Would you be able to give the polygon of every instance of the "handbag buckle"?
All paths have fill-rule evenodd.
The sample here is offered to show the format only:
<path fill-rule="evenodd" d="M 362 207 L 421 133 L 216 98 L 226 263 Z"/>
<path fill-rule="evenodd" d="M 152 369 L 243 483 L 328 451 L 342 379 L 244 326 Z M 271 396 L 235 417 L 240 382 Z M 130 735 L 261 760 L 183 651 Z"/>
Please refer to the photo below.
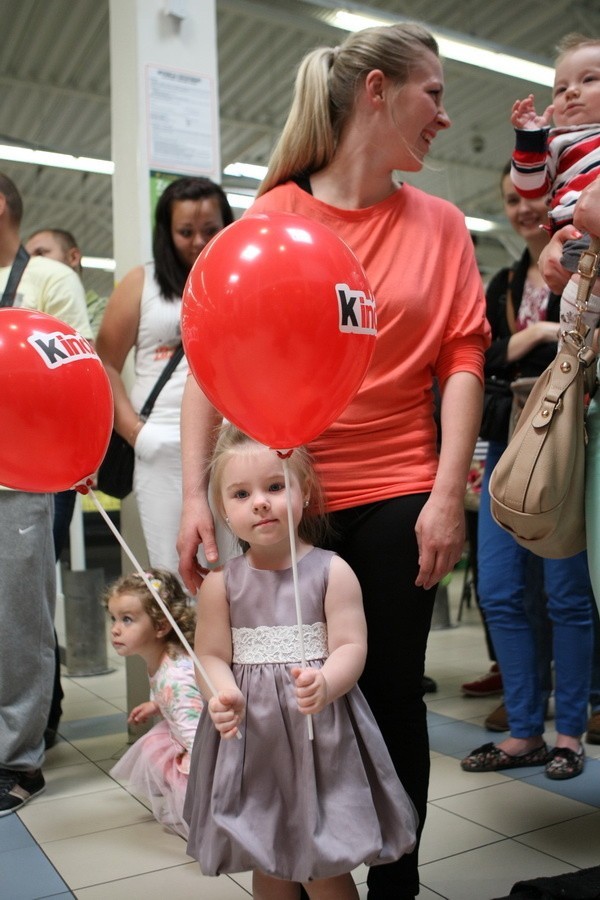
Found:
<path fill-rule="evenodd" d="M 590 280 L 597 272 L 600 260 L 600 253 L 594 251 L 588 248 L 581 252 L 578 265 L 578 274 Z"/>

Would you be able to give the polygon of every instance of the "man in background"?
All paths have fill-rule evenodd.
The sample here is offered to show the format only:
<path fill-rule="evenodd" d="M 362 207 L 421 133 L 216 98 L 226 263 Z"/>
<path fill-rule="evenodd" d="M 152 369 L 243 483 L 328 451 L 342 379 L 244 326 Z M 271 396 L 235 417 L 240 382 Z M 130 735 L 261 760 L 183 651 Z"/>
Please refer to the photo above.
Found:
<path fill-rule="evenodd" d="M 32 258 L 36 256 L 55 260 L 69 267 L 82 279 L 82 253 L 72 233 L 64 229 L 53 227 L 40 229 L 31 234 L 24 247 Z M 76 491 L 68 490 L 54 495 L 54 509 L 53 532 L 56 560 L 58 560 L 66 543 L 76 500 Z M 62 712 L 62 700 L 64 696 L 60 679 L 60 652 L 57 638 L 55 638 L 55 673 L 52 700 L 45 736 L 46 750 L 53 746 L 56 740 L 58 726 Z M 88 290 L 84 295 L 93 336 L 96 337 L 107 301 L 107 297 L 100 297 L 95 290 Z"/>
<path fill-rule="evenodd" d="M 44 735 L 50 707 L 55 663 L 54 611 L 56 595 L 54 546 L 52 533 L 54 494 L 23 491 L 0 487 L 0 619 L 2 631 L 2 650 L 0 654 L 0 817 L 15 812 L 46 788 L 42 768 L 44 760 Z M 88 340 L 92 337 L 81 281 L 70 268 L 54 260 L 27 256 L 21 246 L 20 233 L 23 205 L 19 191 L 10 178 L 0 172 L 0 294 L 7 305 L 43 312 L 66 322 Z M 7 291 L 11 272 L 16 276 L 15 292 Z"/>

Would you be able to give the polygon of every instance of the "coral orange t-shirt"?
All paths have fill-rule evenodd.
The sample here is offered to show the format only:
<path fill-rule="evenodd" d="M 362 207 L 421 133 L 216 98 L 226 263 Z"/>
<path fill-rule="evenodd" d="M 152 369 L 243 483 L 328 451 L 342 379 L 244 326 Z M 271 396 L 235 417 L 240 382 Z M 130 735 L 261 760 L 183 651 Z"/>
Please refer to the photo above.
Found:
<path fill-rule="evenodd" d="M 436 432 L 432 383 L 437 376 L 441 390 L 449 376 L 457 372 L 471 372 L 483 381 L 484 352 L 489 343 L 483 286 L 476 264 L 472 241 L 461 212 L 451 204 L 405 184 L 383 201 L 369 208 L 346 210 L 328 206 L 292 182 L 280 185 L 258 198 L 245 215 L 260 212 L 293 212 L 324 223 L 348 244 L 364 267 L 376 302 L 378 331 L 372 361 L 360 389 L 338 420 L 309 445 L 325 492 L 327 510 L 333 511 L 405 494 L 430 491 L 437 469 Z"/>

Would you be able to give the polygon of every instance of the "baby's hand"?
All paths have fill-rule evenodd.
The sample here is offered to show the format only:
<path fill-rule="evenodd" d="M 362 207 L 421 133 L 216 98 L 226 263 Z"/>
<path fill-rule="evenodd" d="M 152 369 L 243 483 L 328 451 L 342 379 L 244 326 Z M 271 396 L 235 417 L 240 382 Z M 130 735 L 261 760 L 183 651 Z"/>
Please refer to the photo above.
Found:
<path fill-rule="evenodd" d="M 157 703 L 150 701 L 141 704 L 132 709 L 127 720 L 131 724 L 140 724 L 144 723 L 149 719 L 159 714 Z"/>
<path fill-rule="evenodd" d="M 245 703 L 243 695 L 239 690 L 233 688 L 222 691 L 210 698 L 208 706 L 209 713 L 214 724 L 222 739 L 231 739 L 238 733 L 238 727 L 244 717 L 245 711 Z"/>
<path fill-rule="evenodd" d="M 300 713 L 307 715 L 319 713 L 327 705 L 328 699 L 327 683 L 323 674 L 322 670 L 314 668 L 302 668 L 295 666 L 290 670 L 296 686 L 296 696 Z"/>
<path fill-rule="evenodd" d="M 533 94 L 531 94 L 523 100 L 517 100 L 513 105 L 511 113 L 511 122 L 514 128 L 522 130 L 539 130 L 546 127 L 550 124 L 554 109 L 553 105 L 548 106 L 541 116 L 536 113 Z"/>

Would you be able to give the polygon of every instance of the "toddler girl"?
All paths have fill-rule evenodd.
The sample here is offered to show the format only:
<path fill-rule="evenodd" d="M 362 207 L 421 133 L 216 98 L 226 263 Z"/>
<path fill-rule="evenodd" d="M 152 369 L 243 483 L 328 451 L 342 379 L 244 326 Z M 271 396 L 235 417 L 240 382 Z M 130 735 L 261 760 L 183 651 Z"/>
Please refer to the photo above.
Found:
<path fill-rule="evenodd" d="M 195 649 L 216 692 L 208 703 L 209 716 L 203 717 L 195 741 L 184 815 L 190 826 L 188 850 L 208 876 L 252 869 L 254 897 L 299 898 L 301 883 L 310 897 L 349 900 L 359 897 L 350 872 L 362 862 L 372 865 L 396 860 L 415 846 L 416 817 L 411 802 L 401 784 L 371 712 L 356 683 L 364 666 L 367 642 L 361 591 L 353 571 L 339 556 L 314 546 L 314 526 L 320 519 L 305 512 L 319 506 L 317 482 L 305 449 L 294 449 L 289 460 L 289 499 L 286 491 L 284 464 L 278 453 L 252 440 L 230 424 L 220 432 L 210 469 L 214 504 L 246 552 L 228 561 L 222 570 L 209 573 L 200 588 Z M 288 499 L 292 513 L 298 589 L 302 613 L 306 668 L 299 665 L 302 658 L 295 605 L 294 568 L 288 521 Z M 305 716 L 312 716 L 314 739 L 309 738 Z"/>
<path fill-rule="evenodd" d="M 122 577 L 107 590 L 106 603 L 112 623 L 111 632 L 113 647 L 120 656 L 140 655 L 146 663 L 150 682 L 150 700 L 135 707 L 129 715 L 129 723 L 143 723 L 155 716 L 162 715 L 162 720 L 132 745 L 110 773 L 113 777 L 127 782 L 150 801 L 155 819 L 185 838 L 189 831 L 182 817 L 183 806 L 189 771 L 190 753 L 203 704 L 194 676 L 193 662 L 141 576 L 133 574 Z M 196 615 L 176 576 L 165 570 L 152 568 L 146 574 L 185 637 L 192 642 Z"/>

